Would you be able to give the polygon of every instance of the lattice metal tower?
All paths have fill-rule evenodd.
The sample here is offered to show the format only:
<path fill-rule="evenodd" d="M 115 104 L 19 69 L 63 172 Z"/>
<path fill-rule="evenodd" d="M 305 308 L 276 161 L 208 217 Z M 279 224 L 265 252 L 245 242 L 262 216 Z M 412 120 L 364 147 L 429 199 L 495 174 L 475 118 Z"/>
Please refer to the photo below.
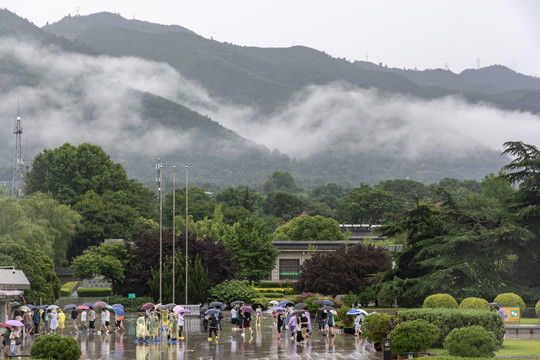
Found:
<path fill-rule="evenodd" d="M 24 192 L 26 169 L 22 153 L 21 136 L 23 131 L 21 125 L 21 119 L 19 109 L 18 111 L 14 132 L 16 136 L 16 141 L 14 161 L 13 177 L 12 190 L 12 197 L 16 199 L 24 197 Z"/>

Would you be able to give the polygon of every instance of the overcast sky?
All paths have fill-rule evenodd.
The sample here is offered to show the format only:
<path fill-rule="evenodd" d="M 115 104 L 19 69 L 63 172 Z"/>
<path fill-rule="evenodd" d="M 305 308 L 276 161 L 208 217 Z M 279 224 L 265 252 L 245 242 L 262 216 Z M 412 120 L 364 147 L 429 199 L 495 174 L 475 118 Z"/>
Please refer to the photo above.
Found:
<path fill-rule="evenodd" d="M 479 58 L 480 67 L 501 64 L 523 73 L 540 77 L 540 1 L 536 0 L 345 0 L 326 1 L 318 0 L 227 0 L 175 0 L 2 0 L 0 5 L 40 26 L 57 21 L 69 14 L 85 15 L 103 11 L 118 13 L 124 17 L 164 24 L 174 24 L 184 26 L 205 37 L 224 42 L 262 47 L 288 47 L 294 45 L 305 45 L 325 52 L 335 57 L 386 64 L 390 67 L 427 69 L 447 67 L 454 72 L 477 67 Z"/>

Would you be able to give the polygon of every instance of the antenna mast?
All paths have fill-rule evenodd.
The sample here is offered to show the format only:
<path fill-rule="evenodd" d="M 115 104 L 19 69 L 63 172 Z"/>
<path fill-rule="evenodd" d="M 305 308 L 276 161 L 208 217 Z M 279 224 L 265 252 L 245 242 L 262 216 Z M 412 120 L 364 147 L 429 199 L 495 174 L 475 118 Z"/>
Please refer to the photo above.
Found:
<path fill-rule="evenodd" d="M 25 177 L 26 169 L 23 158 L 22 153 L 21 136 L 23 131 L 21 125 L 21 121 L 19 105 L 18 106 L 18 110 L 14 132 L 16 136 L 16 141 L 14 161 L 13 177 L 12 188 L 12 196 L 14 199 L 23 198 L 24 196 Z"/>

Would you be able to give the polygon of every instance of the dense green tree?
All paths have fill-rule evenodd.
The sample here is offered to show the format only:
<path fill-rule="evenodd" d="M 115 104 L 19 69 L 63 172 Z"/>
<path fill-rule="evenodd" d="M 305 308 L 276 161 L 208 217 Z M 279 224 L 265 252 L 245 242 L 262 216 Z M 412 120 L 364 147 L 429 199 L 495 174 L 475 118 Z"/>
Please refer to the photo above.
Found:
<path fill-rule="evenodd" d="M 426 296 L 435 293 L 448 293 L 457 298 L 464 298 L 470 296 L 480 296 L 486 298 L 493 298 L 505 283 L 505 276 L 514 263 L 508 255 L 516 242 L 527 234 L 515 223 L 513 217 L 501 216 L 500 208 L 487 206 L 491 203 L 483 198 L 472 197 L 462 206 L 454 202 L 447 192 L 440 193 L 446 200 L 439 206 L 420 205 L 410 211 L 403 221 L 386 226 L 381 229 L 383 235 L 390 236 L 405 234 L 406 244 L 403 252 L 396 255 L 396 268 L 385 274 L 383 281 L 394 282 L 393 288 L 402 291 L 398 296 L 400 306 L 418 306 Z"/>
<path fill-rule="evenodd" d="M 293 176 L 287 171 L 275 171 L 266 181 L 263 186 L 264 193 L 269 194 L 275 192 L 283 192 L 295 194 L 296 193 L 302 192 L 303 189 L 295 183 Z"/>
<path fill-rule="evenodd" d="M 316 187 L 310 192 L 310 196 L 309 198 L 311 203 L 323 203 L 327 205 L 330 209 L 334 210 L 337 206 L 340 200 L 343 199 L 350 190 L 343 186 L 331 183 L 330 184 L 322 185 Z"/>
<path fill-rule="evenodd" d="M 80 215 L 67 206 L 60 204 L 49 195 L 45 195 L 41 193 L 35 193 L 26 198 L 15 201 L 10 198 L 0 196 L 0 237 L 8 238 L 17 243 L 32 249 L 37 249 L 41 250 L 52 259 L 58 267 L 66 263 L 66 253 L 80 222 Z"/>
<path fill-rule="evenodd" d="M 388 180 L 382 181 L 374 187 L 391 193 L 402 198 L 410 205 L 416 204 L 420 200 L 433 196 L 432 191 L 425 185 L 421 182 L 407 179 L 396 179 L 392 180 Z"/>
<path fill-rule="evenodd" d="M 341 223 L 357 224 L 361 223 L 366 224 L 379 224 L 394 220 L 400 215 L 405 205 L 405 201 L 401 198 L 385 190 L 374 189 L 370 186 L 364 184 L 348 193 L 340 202 L 336 210 L 336 214 L 337 220 Z"/>
<path fill-rule="evenodd" d="M 371 285 L 373 279 L 377 273 L 388 270 L 390 266 L 391 261 L 390 257 L 384 249 L 379 249 L 372 246 L 365 246 L 361 244 L 357 244 L 351 247 L 342 246 L 339 250 L 324 253 L 320 252 L 305 260 L 301 267 L 300 274 L 298 280 L 294 285 L 294 289 L 297 291 L 318 293 L 328 295 L 346 294 L 350 291 L 357 292 L 362 290 L 364 286 Z"/>
<path fill-rule="evenodd" d="M 264 211 L 266 215 L 272 215 L 270 216 L 280 217 L 286 220 L 293 218 L 302 214 L 306 207 L 306 201 L 302 197 L 285 192 L 279 191 L 280 192 L 275 192 L 268 195 L 264 203 Z"/>
<path fill-rule="evenodd" d="M 131 241 L 138 231 L 146 226 L 145 220 L 136 209 L 127 204 L 127 199 L 129 195 L 122 191 L 116 192 L 107 191 L 102 196 L 93 192 L 89 192 L 73 207 L 82 217 L 81 228 L 74 240 L 69 252 L 70 257 L 78 256 L 82 251 L 90 246 L 98 245 L 106 239 L 122 239 Z"/>
<path fill-rule="evenodd" d="M 23 271 L 31 286 L 30 290 L 25 290 L 25 299 L 30 303 L 39 303 L 40 299 L 45 303 L 54 303 L 60 295 L 60 290 L 61 284 L 54 270 L 53 260 L 40 250 L 31 249 L 0 237 L 0 266 L 15 266 L 16 269 Z"/>
<path fill-rule="evenodd" d="M 188 212 L 190 216 L 192 216 L 194 221 L 199 221 L 205 218 L 212 218 L 214 210 L 214 203 L 209 195 L 205 191 L 205 190 L 197 186 L 190 186 L 188 192 Z M 172 192 L 167 194 L 163 202 L 163 226 L 170 228 L 172 228 L 173 196 Z M 185 219 L 186 209 L 186 190 L 185 186 L 180 189 L 175 189 L 175 211 L 177 215 Z"/>
<path fill-rule="evenodd" d="M 502 155 L 510 155 L 513 159 L 510 164 L 506 165 L 502 170 L 510 172 L 501 176 L 514 184 L 519 184 L 518 189 L 511 197 L 510 206 L 510 211 L 515 214 L 519 223 L 529 232 L 530 236 L 524 237 L 516 245 L 515 251 L 519 259 L 514 270 L 514 275 L 515 279 L 530 288 L 540 286 L 540 273 L 529 270 L 540 266 L 540 151 L 537 147 L 519 142 L 508 142 L 504 144 L 505 150 Z"/>
<path fill-rule="evenodd" d="M 101 276 L 110 281 L 113 289 L 117 281 L 125 278 L 124 269 L 124 265 L 127 258 L 127 251 L 123 242 L 114 242 L 101 243 L 99 246 L 92 246 L 82 252 L 84 253 L 72 260 L 71 267 L 77 276 L 88 278 L 93 278 L 96 276 Z"/>
<path fill-rule="evenodd" d="M 306 215 L 294 218 L 287 223 L 277 228 L 273 235 L 273 240 L 345 240 L 346 238 L 340 229 L 339 224 L 336 220 L 319 216 L 311 216 Z"/>
<path fill-rule="evenodd" d="M 30 194 L 35 192 L 50 193 L 59 203 L 72 205 L 79 201 L 87 192 L 92 191 L 99 195 L 103 194 L 107 191 L 117 191 L 129 189 L 129 183 L 125 171 L 120 164 L 115 164 L 100 146 L 84 143 L 76 146 L 66 143 L 57 149 L 45 149 L 34 158 L 31 168 L 27 175 L 26 183 L 27 185 L 26 192 Z"/>
<path fill-rule="evenodd" d="M 215 199 L 216 203 L 222 203 L 226 205 L 231 208 L 243 208 L 247 210 L 252 213 L 259 213 L 262 209 L 263 196 L 258 192 L 252 189 L 247 186 L 240 186 L 236 188 L 230 187 L 221 192 L 217 193 Z"/>
<path fill-rule="evenodd" d="M 271 272 L 274 267 L 278 253 L 276 248 L 272 245 L 270 236 L 267 234 L 265 226 L 263 222 L 256 218 L 250 218 L 239 222 L 228 228 L 224 237 L 224 242 L 227 249 L 233 252 L 232 258 L 233 262 L 238 265 L 237 278 L 250 280 L 250 282 L 257 281 L 266 277 Z"/>

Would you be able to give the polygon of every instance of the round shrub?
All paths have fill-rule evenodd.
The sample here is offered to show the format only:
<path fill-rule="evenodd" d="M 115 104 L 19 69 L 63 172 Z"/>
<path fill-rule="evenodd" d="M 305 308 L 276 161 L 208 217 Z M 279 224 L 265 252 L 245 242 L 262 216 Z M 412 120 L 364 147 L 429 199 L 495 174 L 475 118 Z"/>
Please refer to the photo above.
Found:
<path fill-rule="evenodd" d="M 78 360 L 81 355 L 81 350 L 76 340 L 71 337 L 65 337 L 58 335 L 42 335 L 35 340 L 30 350 L 30 353 L 33 358 L 40 359 L 69 360 Z"/>
<path fill-rule="evenodd" d="M 423 308 L 438 308 L 457 309 L 458 305 L 457 301 L 449 294 L 435 294 L 429 296 L 425 299 L 423 304 Z"/>
<path fill-rule="evenodd" d="M 209 292 L 210 294 L 209 298 L 213 301 L 218 301 L 223 302 L 229 304 L 234 301 L 238 300 L 243 301 L 247 303 L 251 303 L 252 299 L 256 298 L 258 294 L 252 285 L 250 285 L 248 281 L 232 281 L 226 280 L 221 283 L 211 288 Z"/>
<path fill-rule="evenodd" d="M 473 326 L 471 327 L 457 328 L 451 331 L 444 341 L 444 348 L 448 350 L 450 355 L 464 357 L 494 357 L 494 352 L 498 350 L 499 348 L 498 342 L 494 334 L 480 326 Z"/>
<path fill-rule="evenodd" d="M 416 353 L 421 350 L 425 350 L 432 346 L 439 337 L 439 329 L 434 325 L 422 319 L 417 319 L 419 320 L 407 321 L 398 325 L 389 333 L 388 337 L 392 339 L 392 351 L 395 353 L 407 353 L 412 352 Z"/>
<path fill-rule="evenodd" d="M 470 309 L 485 310 L 489 310 L 489 307 L 487 306 L 488 302 L 484 299 L 475 297 L 470 297 L 463 299 L 459 306 L 459 309 Z"/>
<path fill-rule="evenodd" d="M 514 293 L 505 293 L 497 296 L 494 300 L 494 302 L 498 304 L 502 307 L 519 307 L 520 309 L 520 314 L 523 314 L 526 308 L 526 306 L 524 302 L 520 296 Z"/>
<path fill-rule="evenodd" d="M 535 311 L 537 316 L 540 317 L 540 301 L 538 301 L 535 307 Z"/>
<path fill-rule="evenodd" d="M 385 313 L 371 313 L 365 317 L 362 323 L 362 333 L 368 340 L 368 341 L 381 344 L 383 339 L 387 337 L 388 333 L 392 331 L 395 325 L 394 319 L 389 315 Z"/>

